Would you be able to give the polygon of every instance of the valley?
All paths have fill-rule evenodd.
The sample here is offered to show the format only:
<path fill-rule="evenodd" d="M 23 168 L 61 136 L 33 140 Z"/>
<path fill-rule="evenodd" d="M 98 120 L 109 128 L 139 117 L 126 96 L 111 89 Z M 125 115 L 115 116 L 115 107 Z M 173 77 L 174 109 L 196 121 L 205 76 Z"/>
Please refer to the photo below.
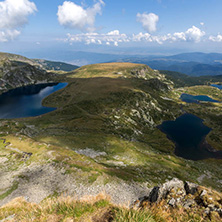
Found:
<path fill-rule="evenodd" d="M 210 158 L 202 158 L 196 161 L 175 156 L 175 144 L 162 132 L 156 127 L 164 121 L 175 120 L 185 113 L 190 113 L 202 119 L 204 125 L 212 129 L 206 137 L 207 143 L 217 151 L 222 151 L 221 134 L 222 129 L 221 118 L 222 103 L 207 102 L 187 103 L 179 99 L 182 93 L 193 95 L 205 95 L 215 100 L 222 101 L 222 91 L 208 84 L 178 87 L 167 76 L 142 64 L 122 63 L 106 63 L 84 66 L 73 71 L 61 73 L 40 71 L 45 73 L 44 82 L 68 82 L 67 86 L 46 97 L 43 101 L 43 106 L 58 108 L 53 111 L 43 115 L 28 118 L 6 119 L 0 119 L 0 170 L 0 205 L 6 204 L 17 197 L 22 196 L 28 201 L 37 203 L 50 196 L 59 195 L 63 193 L 80 198 L 86 195 L 95 195 L 104 192 L 111 197 L 111 202 L 117 204 L 131 203 L 139 198 L 150 193 L 152 187 L 176 178 L 185 181 L 190 181 L 203 186 L 210 187 L 218 191 L 222 190 L 222 174 L 221 169 L 222 159 Z M 24 69 L 17 66 L 18 72 L 13 72 L 14 78 Z M 22 84 L 33 84 L 33 80 Z M 211 84 L 219 82 L 208 80 Z M 17 83 L 10 86 L 17 87 Z"/>

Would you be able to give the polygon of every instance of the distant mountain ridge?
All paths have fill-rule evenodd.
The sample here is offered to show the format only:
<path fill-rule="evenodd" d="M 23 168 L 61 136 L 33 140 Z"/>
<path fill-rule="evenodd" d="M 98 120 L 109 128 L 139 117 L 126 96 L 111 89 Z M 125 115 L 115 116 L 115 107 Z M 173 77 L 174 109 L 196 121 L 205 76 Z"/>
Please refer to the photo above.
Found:
<path fill-rule="evenodd" d="M 217 75 L 222 75 L 222 54 L 218 53 L 208 53 L 210 54 L 197 52 L 195 53 L 184 53 L 171 56 L 167 56 L 155 57 L 152 58 L 143 56 L 135 57 L 131 57 L 123 59 L 116 61 L 130 62 L 137 63 L 141 63 L 145 64 L 149 66 L 153 69 L 162 70 L 166 70 L 184 73 L 191 76 Z"/>
<path fill-rule="evenodd" d="M 0 52 L 0 63 L 7 60 L 10 61 L 24 63 L 41 68 L 42 69 L 48 70 L 63 71 L 70 71 L 74 70 L 78 68 L 78 66 L 62 62 L 52 61 L 47 60 L 43 59 L 30 59 L 20 55 L 15 54 L 7 53 Z"/>
<path fill-rule="evenodd" d="M 167 57 L 172 59 L 179 60 L 190 62 L 196 62 L 201 63 L 212 64 L 218 61 L 221 61 L 222 63 L 222 54 L 218 53 L 208 53 L 195 52 L 191 53 L 183 53 L 171 56 L 169 56 Z"/>
<path fill-rule="evenodd" d="M 135 55 L 135 56 L 124 54 L 112 54 L 102 53 L 86 52 L 78 51 L 70 52 L 63 53 L 52 53 L 55 55 L 47 57 L 57 60 L 65 61 L 69 61 L 71 63 L 51 61 L 43 59 L 28 59 L 22 56 L 6 53 L 0 53 L 0 60 L 7 57 L 10 60 L 29 63 L 31 65 L 37 66 L 42 69 L 54 71 L 70 71 L 74 70 L 79 67 L 73 64 L 83 65 L 90 64 L 100 63 L 115 62 L 125 62 L 134 63 L 145 64 L 151 67 L 152 69 L 173 71 L 183 73 L 192 76 L 207 76 L 222 75 L 222 53 L 200 53 L 202 52 L 184 53 L 169 56 Z"/>
<path fill-rule="evenodd" d="M 51 61 L 47 60 L 39 59 L 34 59 L 33 61 L 37 62 L 37 63 L 45 69 L 47 70 L 62 71 L 72 71 L 80 67 L 78 67 L 78 66 L 62 62 Z"/>
<path fill-rule="evenodd" d="M 59 61 L 65 61 L 65 63 L 74 64 L 77 66 L 81 66 L 91 64 L 103 63 L 112 62 L 125 62 L 134 63 L 145 64 L 149 66 L 153 69 L 160 70 L 166 70 L 184 73 L 191 76 L 201 76 L 222 75 L 222 53 L 204 53 L 200 52 L 184 53 L 173 55 L 167 56 L 149 55 L 147 51 L 147 55 L 142 55 L 138 54 L 132 55 L 123 52 L 119 53 L 103 53 L 95 52 L 73 51 L 53 51 L 39 54 L 35 52 L 35 57 L 42 58 L 48 58 L 49 60 Z M 70 66 L 64 65 L 54 64 L 50 61 L 50 65 L 47 60 L 38 60 L 33 61 L 38 62 L 43 65 L 45 69 L 52 69 L 53 65 L 54 70 L 58 70 L 71 71 L 70 69 L 75 69 L 75 66 L 68 69 L 65 69 Z M 34 53 L 28 53 L 29 57 Z M 59 67 L 58 69 L 55 67 Z"/>

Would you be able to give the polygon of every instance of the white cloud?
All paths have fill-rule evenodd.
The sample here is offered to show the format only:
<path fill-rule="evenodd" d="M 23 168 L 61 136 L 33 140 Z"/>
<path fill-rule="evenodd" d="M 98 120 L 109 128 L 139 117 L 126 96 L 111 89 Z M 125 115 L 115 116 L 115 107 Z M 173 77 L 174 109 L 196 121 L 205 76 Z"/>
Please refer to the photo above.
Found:
<path fill-rule="evenodd" d="M 209 40 L 215 42 L 222 42 L 222 35 L 220 34 L 216 35 L 218 36 L 211 36 L 213 35 L 209 36 Z"/>
<path fill-rule="evenodd" d="M 36 11 L 37 11 L 36 5 L 28 0 L 6 0 L 0 2 L 0 41 L 4 42 L 10 40 L 14 39 L 16 37 L 20 34 L 20 31 L 16 29 L 20 28 L 28 22 L 28 16 L 32 14 Z"/>
<path fill-rule="evenodd" d="M 70 1 L 66 1 L 62 3 L 64 4 L 58 7 L 58 12 L 57 14 L 59 23 L 63 26 L 71 28 L 78 29 L 82 31 L 86 31 L 91 32 L 95 31 L 94 22 L 95 24 L 95 18 L 97 14 L 101 14 L 102 12 L 102 7 L 106 4 L 101 0 L 98 1 L 98 2 L 93 5 L 93 7 L 85 9 L 83 7 L 76 4 Z"/>
<path fill-rule="evenodd" d="M 62 40 L 71 43 L 69 44 L 76 42 L 81 42 L 87 44 L 93 44 L 119 46 L 119 44 L 123 43 L 134 42 L 155 43 L 162 44 L 166 42 L 172 43 L 177 42 L 192 42 L 190 41 L 197 43 L 201 41 L 203 36 L 205 35 L 205 32 L 194 26 L 193 26 L 184 32 L 180 32 L 170 33 L 163 35 L 153 35 L 149 33 L 143 33 L 141 32 L 137 34 L 127 35 L 123 33 L 122 32 L 121 34 L 119 30 L 114 30 L 104 34 L 94 33 L 86 33 L 71 35 L 72 34 L 67 34 L 67 38 L 66 38 Z M 211 36 L 209 39 L 212 41 L 222 41 L 222 35 L 219 35 L 216 37 Z"/>
<path fill-rule="evenodd" d="M 204 22 L 200 22 L 200 25 L 203 26 L 206 24 Z"/>
<path fill-rule="evenodd" d="M 110 35 L 113 36 L 111 35 L 116 36 L 120 35 L 120 34 L 119 30 L 113 30 L 115 31 L 108 32 L 107 35 Z"/>
<path fill-rule="evenodd" d="M 170 34 L 162 35 L 158 35 L 160 36 L 154 35 L 152 35 L 148 33 L 140 33 L 136 35 L 134 34 L 132 38 L 132 41 L 141 42 L 151 42 L 155 43 L 162 44 L 167 41 L 172 42 L 174 42 L 182 40 L 186 41 L 185 37 L 183 36 L 186 34 L 182 33 L 174 33 L 173 35 L 169 33 Z"/>
<path fill-rule="evenodd" d="M 97 44 L 101 45 L 103 44 L 116 46 L 120 45 L 118 44 L 124 42 L 128 42 L 130 41 L 126 34 L 121 34 L 118 29 L 105 34 L 91 33 L 86 33 L 71 35 L 72 34 L 67 34 L 67 38 L 63 40 L 70 43 L 77 42 L 82 42 L 86 44 Z"/>
<path fill-rule="evenodd" d="M 195 26 L 192 26 L 192 28 L 190 28 L 185 32 L 187 39 L 188 40 L 196 42 L 200 42 L 201 39 L 205 34 L 206 33 Z"/>
<path fill-rule="evenodd" d="M 0 42 L 6 42 L 10 40 L 14 40 L 19 34 L 20 36 L 20 31 L 16 30 L 7 30 L 3 31 L 0 31 Z"/>
<path fill-rule="evenodd" d="M 156 31 L 157 22 L 159 21 L 159 16 L 153 13 L 148 13 L 150 14 L 144 13 L 142 14 L 138 13 L 137 16 L 137 21 L 142 23 L 143 27 L 148 33 L 152 33 Z"/>
<path fill-rule="evenodd" d="M 114 46 L 118 46 L 118 42 L 116 40 L 114 43 Z"/>
<path fill-rule="evenodd" d="M 186 34 L 183 32 L 177 32 L 173 34 L 173 37 L 176 38 L 172 40 L 176 41 L 178 40 L 185 41 L 186 41 Z"/>

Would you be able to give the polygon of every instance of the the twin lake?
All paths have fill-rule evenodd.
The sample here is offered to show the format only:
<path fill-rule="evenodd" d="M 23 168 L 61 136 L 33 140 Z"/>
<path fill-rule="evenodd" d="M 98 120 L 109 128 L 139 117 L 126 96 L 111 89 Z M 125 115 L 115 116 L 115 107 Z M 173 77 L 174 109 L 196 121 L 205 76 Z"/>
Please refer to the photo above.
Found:
<path fill-rule="evenodd" d="M 168 136 L 167 137 L 175 143 L 175 154 L 186 159 L 197 160 L 205 159 L 209 158 L 213 158 L 222 159 L 222 151 L 217 151 L 213 150 L 210 146 L 205 140 L 206 135 L 212 130 L 203 124 L 203 120 L 194 115 L 186 113 L 179 117 L 174 121 L 165 121 L 157 127 Z M 8 119 L 30 117 L 38 116 L 56 110 L 56 108 L 42 106 L 42 100 L 51 94 L 67 86 L 67 83 L 49 83 L 47 84 L 43 84 L 33 85 L 17 88 L 9 91 L 0 95 L 0 119 Z M 221 102 L 211 99 L 210 97 L 201 95 L 197 96 L 193 96 L 188 94 L 182 94 L 180 99 L 185 102 L 190 103 L 199 103 L 199 101 L 214 102 Z M 222 89 L 222 85 L 211 85 L 213 86 Z"/>

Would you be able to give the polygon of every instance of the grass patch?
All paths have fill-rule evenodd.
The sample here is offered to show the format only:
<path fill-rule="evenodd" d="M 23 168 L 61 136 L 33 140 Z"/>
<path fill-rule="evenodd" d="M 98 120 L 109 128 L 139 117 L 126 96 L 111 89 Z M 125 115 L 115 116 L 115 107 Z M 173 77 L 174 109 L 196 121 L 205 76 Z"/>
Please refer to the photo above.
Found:
<path fill-rule="evenodd" d="M 113 212 L 114 210 L 115 219 L 112 221 L 117 222 L 156 222 L 152 213 L 147 210 L 137 210 L 122 208 L 114 208 Z"/>
<path fill-rule="evenodd" d="M 8 196 L 14 191 L 18 188 L 18 182 L 15 182 L 12 186 L 11 188 L 10 188 L 4 193 L 0 195 L 0 200 L 1 200 Z"/>
<path fill-rule="evenodd" d="M 29 203 L 20 197 L 15 199 L 6 205 L 0 208 L 0 219 L 4 219 L 12 215 L 14 221 L 32 221 L 37 222 L 50 221 L 57 222 L 64 221 L 87 222 L 92 222 L 99 221 L 103 222 L 107 221 L 114 222 L 184 222 L 218 221 L 219 217 L 213 217 L 214 215 L 207 217 L 204 213 L 204 209 L 200 208 L 189 209 L 179 208 L 174 208 L 166 207 L 163 201 L 157 204 L 147 206 L 147 205 L 142 208 L 136 209 L 131 209 L 120 205 L 116 206 L 110 203 L 109 199 L 108 199 L 102 194 L 101 194 L 96 197 L 86 197 L 86 199 L 82 201 L 78 201 L 70 197 L 52 197 L 46 199 L 39 204 Z"/>

